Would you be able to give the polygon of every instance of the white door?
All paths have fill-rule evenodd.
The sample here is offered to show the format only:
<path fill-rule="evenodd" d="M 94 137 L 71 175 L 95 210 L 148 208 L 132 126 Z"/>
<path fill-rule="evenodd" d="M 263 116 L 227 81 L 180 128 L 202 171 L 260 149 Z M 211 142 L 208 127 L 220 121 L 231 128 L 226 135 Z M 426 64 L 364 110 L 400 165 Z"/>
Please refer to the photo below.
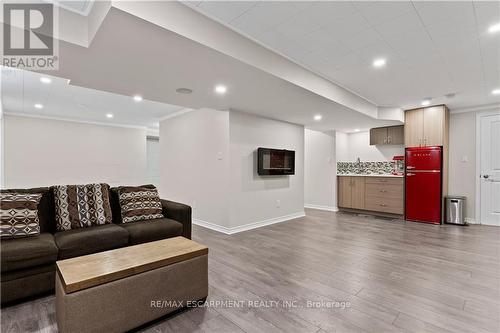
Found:
<path fill-rule="evenodd" d="M 498 114 L 480 116 L 480 131 L 479 136 L 480 140 L 479 144 L 480 150 L 480 215 L 481 223 L 483 224 L 500 226 L 500 113 Z"/>

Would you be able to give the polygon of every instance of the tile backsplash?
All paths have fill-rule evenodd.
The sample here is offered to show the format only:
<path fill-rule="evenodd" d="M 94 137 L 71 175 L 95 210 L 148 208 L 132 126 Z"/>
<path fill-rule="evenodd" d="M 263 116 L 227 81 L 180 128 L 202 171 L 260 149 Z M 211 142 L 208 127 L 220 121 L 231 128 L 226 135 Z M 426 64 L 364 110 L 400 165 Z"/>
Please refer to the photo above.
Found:
<path fill-rule="evenodd" d="M 385 161 L 383 162 L 337 162 L 337 174 L 389 174 L 392 172 L 395 161 Z"/>

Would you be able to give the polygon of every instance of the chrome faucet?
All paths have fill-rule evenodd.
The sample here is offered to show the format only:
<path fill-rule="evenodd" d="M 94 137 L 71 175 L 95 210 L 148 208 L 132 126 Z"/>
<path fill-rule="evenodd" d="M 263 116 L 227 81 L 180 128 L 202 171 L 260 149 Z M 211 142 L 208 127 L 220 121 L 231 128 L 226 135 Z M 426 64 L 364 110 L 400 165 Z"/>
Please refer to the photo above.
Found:
<path fill-rule="evenodd" d="M 360 157 L 358 157 L 356 162 L 357 164 L 358 173 L 362 173 L 361 162 Z"/>

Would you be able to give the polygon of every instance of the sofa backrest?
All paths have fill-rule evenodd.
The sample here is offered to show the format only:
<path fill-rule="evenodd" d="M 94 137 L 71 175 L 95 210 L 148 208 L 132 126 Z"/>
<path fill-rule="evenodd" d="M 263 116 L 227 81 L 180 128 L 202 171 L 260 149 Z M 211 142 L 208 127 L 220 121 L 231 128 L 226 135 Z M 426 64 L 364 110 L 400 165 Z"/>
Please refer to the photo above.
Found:
<path fill-rule="evenodd" d="M 39 187 L 41 188 L 19 189 L 2 189 L 0 192 L 13 193 L 15 192 L 20 193 L 42 193 L 42 197 L 38 206 L 38 213 L 40 224 L 40 231 L 54 233 L 57 231 L 57 223 L 55 219 L 55 209 L 53 193 L 51 189 L 47 187 Z M 122 223 L 121 210 L 119 200 L 118 187 L 114 187 L 109 190 L 110 204 L 112 212 L 112 222 L 117 224 Z M 146 185 L 141 185 L 141 187 L 152 189 L 157 188 L 151 184 Z"/>
<path fill-rule="evenodd" d="M 56 230 L 55 211 L 53 194 L 48 187 L 39 187 L 41 188 L 19 189 L 4 189 L 0 190 L 0 192 L 5 193 L 28 193 L 26 194 L 42 193 L 42 197 L 38 206 L 38 213 L 40 225 L 40 232 L 47 232 L 54 233 Z"/>

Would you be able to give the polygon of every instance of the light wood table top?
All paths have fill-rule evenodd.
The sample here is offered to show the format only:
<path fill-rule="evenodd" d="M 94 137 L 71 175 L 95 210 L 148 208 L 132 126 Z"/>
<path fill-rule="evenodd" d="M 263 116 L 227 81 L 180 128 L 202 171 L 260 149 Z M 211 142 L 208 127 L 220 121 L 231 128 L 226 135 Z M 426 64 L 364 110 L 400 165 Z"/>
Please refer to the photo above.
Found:
<path fill-rule="evenodd" d="M 175 237 L 167 239 L 131 246 L 73 258 L 59 261 L 56 262 L 57 270 L 63 284 L 66 293 L 70 293 L 91 287 L 103 284 L 137 274 L 197 257 L 208 254 L 208 248 L 202 245 L 183 237 Z"/>

